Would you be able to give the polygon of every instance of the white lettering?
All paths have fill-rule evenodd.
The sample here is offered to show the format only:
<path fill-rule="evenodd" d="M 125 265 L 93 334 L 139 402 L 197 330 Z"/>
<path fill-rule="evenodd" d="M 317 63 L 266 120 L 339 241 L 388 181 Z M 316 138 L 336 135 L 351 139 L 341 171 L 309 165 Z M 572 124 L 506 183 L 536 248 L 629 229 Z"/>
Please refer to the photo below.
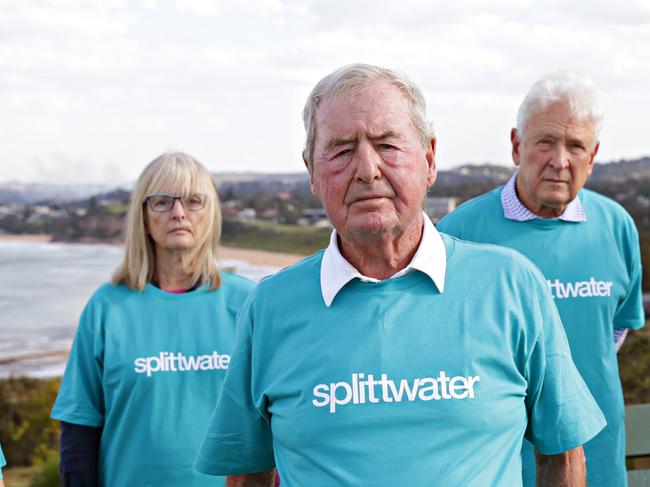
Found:
<path fill-rule="evenodd" d="M 611 296 L 611 290 L 613 285 L 613 281 L 597 281 L 593 276 L 588 280 L 563 283 L 559 279 L 547 280 L 547 284 L 554 298 L 558 299 L 573 298 L 606 297 Z"/>
<path fill-rule="evenodd" d="M 146 357 L 138 357 L 134 359 L 134 371 L 138 374 L 145 374 L 149 377 L 158 372 L 176 372 L 218 370 L 226 370 L 230 364 L 231 356 L 224 354 L 220 354 L 215 351 L 213 353 L 193 356 L 186 356 L 181 353 L 165 352 L 161 352 L 157 355 Z"/>
<path fill-rule="evenodd" d="M 352 374 L 349 382 L 343 381 L 319 384 L 313 387 L 312 393 L 314 397 L 312 404 L 317 407 L 329 406 L 329 413 L 336 413 L 338 407 L 352 403 L 353 404 L 377 403 L 382 402 L 387 403 L 407 401 L 412 402 L 418 399 L 424 401 L 457 399 L 475 399 L 475 384 L 480 381 L 480 376 L 460 376 L 448 377 L 445 371 L 440 371 L 438 378 L 428 377 L 416 378 L 411 381 L 407 379 L 395 380 L 390 379 L 387 374 L 382 373 L 379 380 L 375 380 L 373 374 L 356 373 Z M 376 394 L 375 389 L 376 385 L 380 387 L 380 394 Z"/>

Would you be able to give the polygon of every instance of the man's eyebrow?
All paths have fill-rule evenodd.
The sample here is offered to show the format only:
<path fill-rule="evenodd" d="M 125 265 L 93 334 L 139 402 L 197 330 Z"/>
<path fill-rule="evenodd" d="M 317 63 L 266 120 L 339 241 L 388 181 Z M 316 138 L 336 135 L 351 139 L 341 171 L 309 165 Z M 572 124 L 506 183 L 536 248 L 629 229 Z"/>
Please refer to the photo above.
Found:
<path fill-rule="evenodd" d="M 389 131 L 386 131 L 376 135 L 370 134 L 369 137 L 372 140 L 377 140 L 386 139 L 390 138 L 399 140 L 402 138 L 400 133 L 391 130 L 387 130 Z"/>
<path fill-rule="evenodd" d="M 324 153 L 327 153 L 333 149 L 342 146 L 355 143 L 359 140 L 356 136 L 351 138 L 332 138 L 328 140 L 324 148 Z M 399 140 L 401 139 L 401 135 L 397 132 L 390 130 L 374 135 L 370 133 L 368 137 L 373 141 L 391 138 Z"/>
<path fill-rule="evenodd" d="M 351 138 L 332 138 L 328 140 L 325 146 L 324 150 L 325 154 L 334 148 L 350 144 L 357 142 L 357 137 Z"/>

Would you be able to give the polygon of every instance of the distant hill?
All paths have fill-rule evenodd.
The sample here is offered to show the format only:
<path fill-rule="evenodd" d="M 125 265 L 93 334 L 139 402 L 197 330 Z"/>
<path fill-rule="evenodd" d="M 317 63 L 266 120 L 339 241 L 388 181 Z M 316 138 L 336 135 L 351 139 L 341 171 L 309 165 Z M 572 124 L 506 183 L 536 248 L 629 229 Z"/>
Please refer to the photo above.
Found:
<path fill-rule="evenodd" d="M 594 168 L 590 181 L 591 184 L 602 182 L 621 183 L 632 180 L 650 179 L 650 157 L 644 157 L 644 158 L 632 160 L 623 160 L 607 163 L 597 163 Z"/>
<path fill-rule="evenodd" d="M 5 182 L 0 184 L 0 204 L 15 204 L 26 205 L 37 204 L 42 202 L 53 203 L 61 203 L 81 200 L 90 198 L 91 196 L 107 192 L 116 189 L 116 185 L 100 184 L 65 184 L 31 183 Z"/>
<path fill-rule="evenodd" d="M 129 191 L 132 185 L 77 184 L 61 184 L 4 182 L 0 184 L 0 204 L 11 204 L 28 205 L 42 202 L 57 203 L 70 202 L 87 199 L 94 195 L 100 198 L 118 189 Z M 214 177 L 218 184 L 222 198 L 226 200 L 232 197 L 241 197 L 257 193 L 269 195 L 281 192 L 310 193 L 308 175 L 306 171 L 297 173 L 260 173 L 256 172 L 236 173 L 215 173 Z M 442 196 L 458 196 L 479 194 L 495 186 L 506 182 L 515 169 L 512 165 L 505 166 L 492 163 L 483 164 L 465 164 L 452 169 L 439 171 L 437 181 L 432 193 Z M 644 157 L 639 159 L 614 161 L 609 163 L 597 163 L 588 184 L 599 187 L 607 183 L 618 185 L 630 181 L 650 180 L 650 157 Z"/>

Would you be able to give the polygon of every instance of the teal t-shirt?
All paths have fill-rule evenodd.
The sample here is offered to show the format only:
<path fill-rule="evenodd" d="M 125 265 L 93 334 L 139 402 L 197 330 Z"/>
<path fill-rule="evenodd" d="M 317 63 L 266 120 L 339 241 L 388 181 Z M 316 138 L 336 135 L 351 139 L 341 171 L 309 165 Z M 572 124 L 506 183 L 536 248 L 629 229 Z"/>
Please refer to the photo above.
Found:
<path fill-rule="evenodd" d="M 76 424 L 102 428 L 99 465 L 101 484 L 107 486 L 205 486 L 224 485 L 224 480 L 200 474 L 194 470 L 192 464 L 218 397 L 234 346 L 236 315 L 253 286 L 249 280 L 222 271 L 222 285 L 211 292 L 207 285 L 183 294 L 167 293 L 150 284 L 142 291 L 133 291 L 121 285 L 105 284 L 96 291 L 83 311 L 60 390 L 52 411 L 52 418 Z"/>
<path fill-rule="evenodd" d="M 444 292 L 440 293 L 429 277 L 419 271 L 376 283 L 352 280 L 338 293 L 329 309 L 324 305 L 319 279 L 322 251 L 262 281 L 250 296 L 239 317 L 233 361 L 196 462 L 198 470 L 216 475 L 259 472 L 278 466 L 282 487 L 314 485 L 323 486 L 521 486 L 521 443 L 525 434 L 544 452 L 555 453 L 582 443 L 602 429 L 604 420 L 571 361 L 566 338 L 549 293 L 538 271 L 525 259 L 509 249 L 465 243 L 443 235 L 448 259 Z"/>
<path fill-rule="evenodd" d="M 0 447 L 0 479 L 3 479 L 2 468 L 2 467 L 6 466 L 6 462 L 2 449 L 1 444 Z"/>
<path fill-rule="evenodd" d="M 462 205 L 439 222 L 438 229 L 466 240 L 497 244 L 516 249 L 537 265 L 545 277 L 558 309 L 567 334 L 573 358 L 577 367 L 606 417 L 607 427 L 584 447 L 587 460 L 588 485 L 613 487 L 626 485 L 624 408 L 613 334 L 613 328 L 641 328 L 644 323 L 641 288 L 641 266 L 638 235 L 633 220 L 617 203 L 594 192 L 584 189 L 578 194 L 587 218 L 586 222 L 569 222 L 556 219 L 534 219 L 523 223 L 504 218 L 501 200 L 502 188 L 498 188 Z M 535 469 L 532 448 L 528 447 L 524 456 L 526 485 L 534 485 Z"/>

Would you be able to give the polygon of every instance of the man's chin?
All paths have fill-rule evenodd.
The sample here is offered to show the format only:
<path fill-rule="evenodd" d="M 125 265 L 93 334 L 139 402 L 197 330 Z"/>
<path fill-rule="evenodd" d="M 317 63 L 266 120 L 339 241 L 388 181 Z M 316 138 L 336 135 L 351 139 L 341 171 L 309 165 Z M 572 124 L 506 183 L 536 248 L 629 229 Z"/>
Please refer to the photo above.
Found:
<path fill-rule="evenodd" d="M 379 235 L 393 233 L 398 224 L 395 218 L 381 213 L 366 213 L 366 214 L 351 218 L 347 223 L 347 229 L 349 233 L 356 235 Z"/>

